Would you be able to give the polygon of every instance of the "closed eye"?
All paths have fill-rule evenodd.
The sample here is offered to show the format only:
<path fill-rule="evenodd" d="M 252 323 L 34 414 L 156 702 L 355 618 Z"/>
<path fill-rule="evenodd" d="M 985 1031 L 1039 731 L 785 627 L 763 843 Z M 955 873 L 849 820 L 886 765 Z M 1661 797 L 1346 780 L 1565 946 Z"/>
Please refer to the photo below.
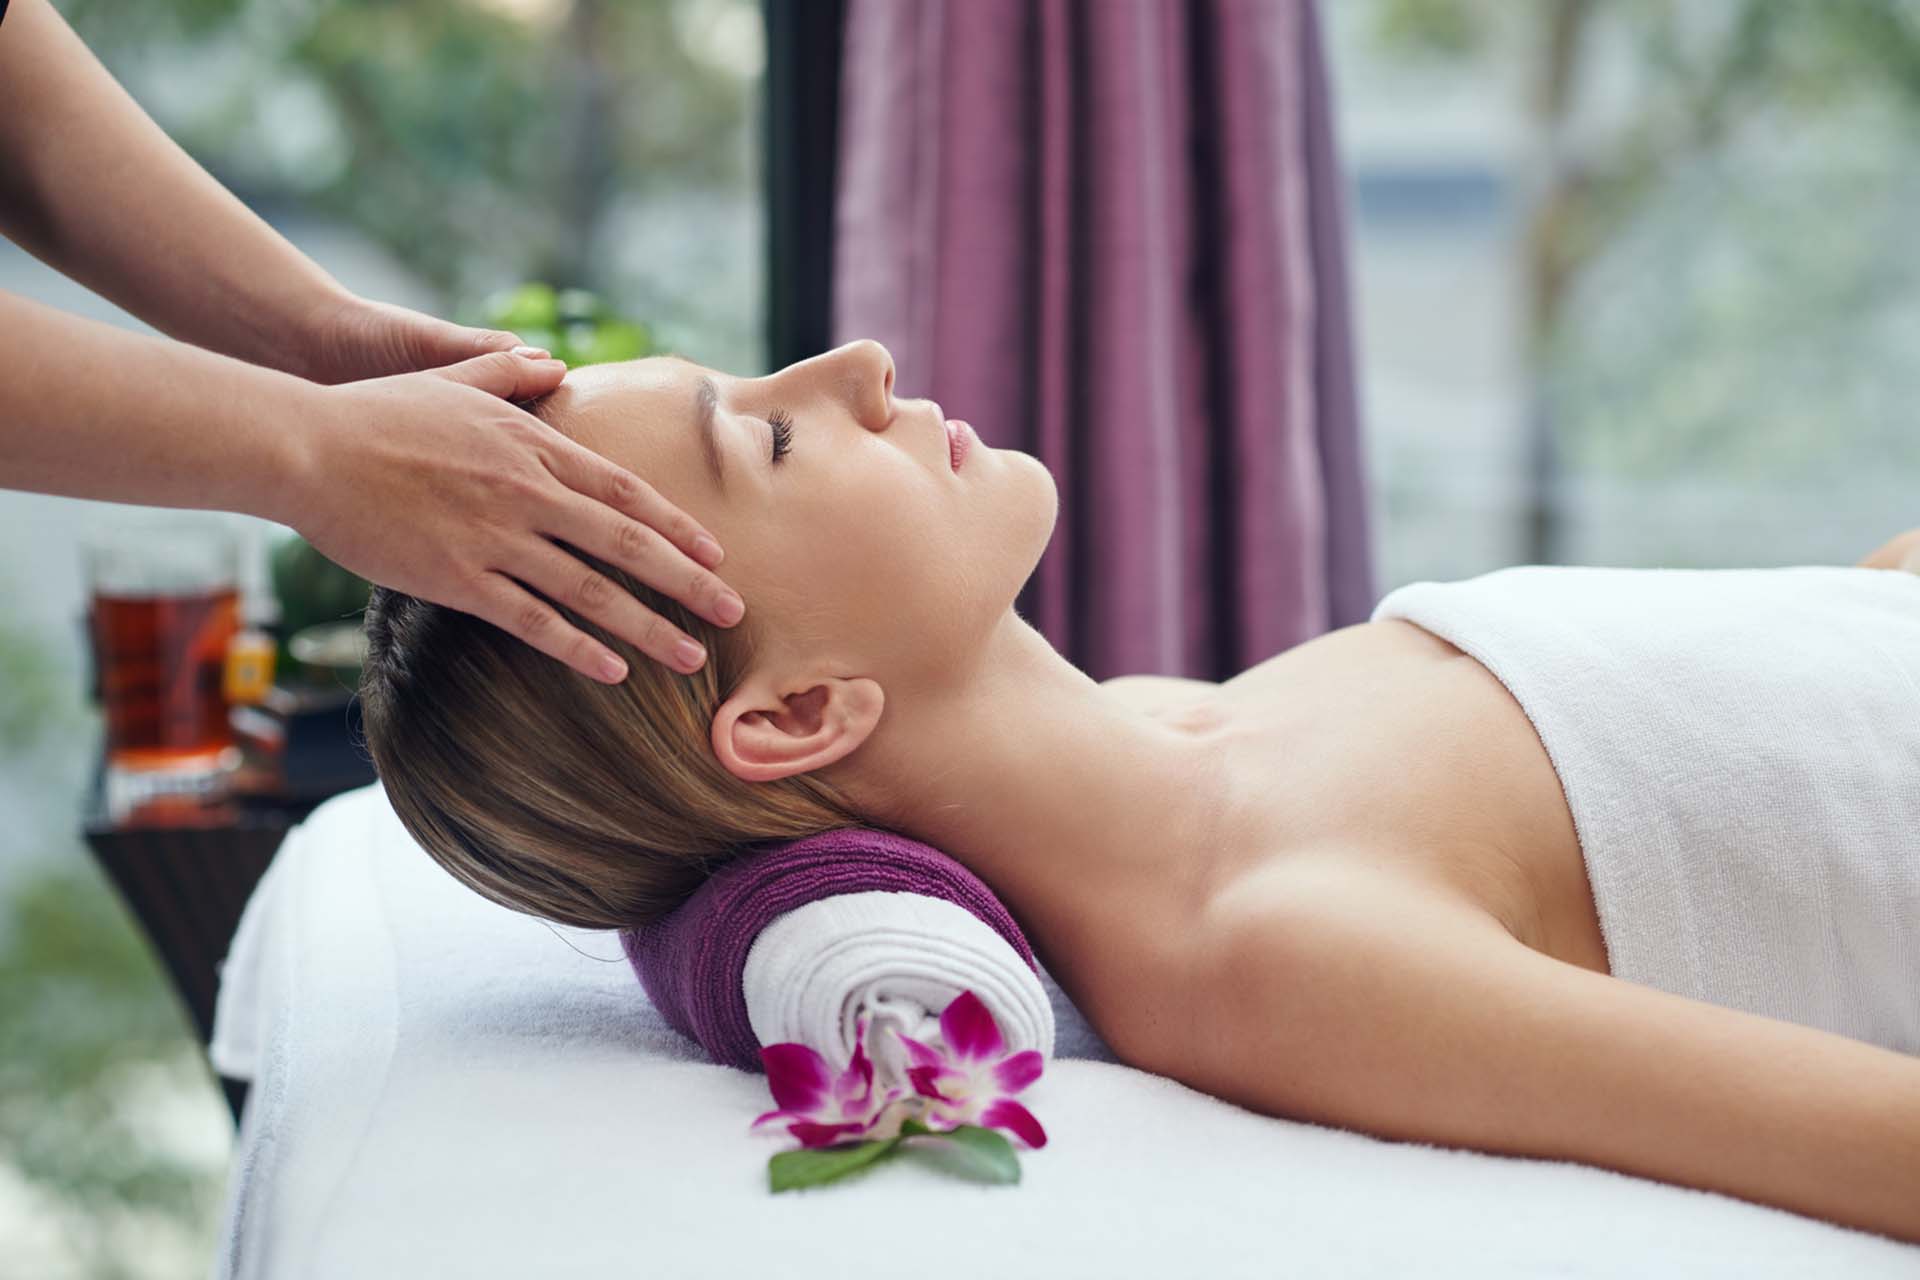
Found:
<path fill-rule="evenodd" d="M 771 454 L 772 462 L 776 464 L 790 451 L 793 433 L 793 419 L 785 409 L 775 409 L 767 416 L 772 439 Z"/>

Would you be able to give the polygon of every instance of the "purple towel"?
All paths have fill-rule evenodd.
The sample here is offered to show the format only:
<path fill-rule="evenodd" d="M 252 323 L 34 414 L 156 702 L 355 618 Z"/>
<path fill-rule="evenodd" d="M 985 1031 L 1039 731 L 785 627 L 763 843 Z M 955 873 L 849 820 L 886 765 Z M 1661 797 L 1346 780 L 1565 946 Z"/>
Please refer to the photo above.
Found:
<path fill-rule="evenodd" d="M 758 1073 L 764 1070 L 746 1004 L 742 980 L 748 952 L 761 930 L 782 914 L 827 896 L 870 891 L 903 891 L 944 899 L 964 908 L 998 932 L 1037 973 L 1037 961 L 1019 926 L 986 884 L 953 858 L 923 843 L 877 828 L 847 827 L 762 847 L 725 865 L 669 916 L 649 927 L 619 931 L 622 945 L 646 992 L 671 1025 L 701 1044 L 715 1061 Z"/>

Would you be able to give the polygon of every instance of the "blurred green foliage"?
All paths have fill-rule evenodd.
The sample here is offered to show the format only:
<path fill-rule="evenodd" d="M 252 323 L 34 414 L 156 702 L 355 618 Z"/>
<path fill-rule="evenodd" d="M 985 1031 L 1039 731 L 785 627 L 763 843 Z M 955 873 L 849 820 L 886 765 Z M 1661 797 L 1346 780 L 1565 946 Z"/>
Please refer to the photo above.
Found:
<path fill-rule="evenodd" d="M 0 628 L 0 761 L 11 755 L 26 753 L 37 741 L 60 707 L 60 685 L 50 654 L 21 636 Z"/>
<path fill-rule="evenodd" d="M 1578 465 L 1635 480 L 1691 474 L 1736 483 L 1829 484 L 1894 467 L 1920 467 L 1920 439 L 1906 409 L 1920 390 L 1910 349 L 1920 297 L 1920 263 L 1907 249 L 1920 200 L 1920 5 L 1906 0 L 1556 0 L 1376 0 L 1368 16 L 1377 48 L 1422 64 L 1452 63 L 1476 76 L 1512 69 L 1533 131 L 1531 164 L 1522 177 L 1525 225 L 1516 241 L 1526 306 L 1526 356 L 1541 420 Z"/>
<path fill-rule="evenodd" d="M 324 556 L 302 537 L 296 534 L 279 539 L 269 552 L 269 578 L 280 613 L 280 625 L 285 636 L 317 624 L 349 619 L 365 611 L 371 588 L 370 583 Z"/>
<path fill-rule="evenodd" d="M 587 241 L 619 174 L 644 185 L 653 172 L 670 173 L 676 185 L 739 186 L 751 158 L 742 148 L 719 145 L 738 130 L 743 112 L 740 75 L 688 57 L 682 27 L 704 11 L 751 5 L 752 0 L 578 0 L 554 4 L 490 5 L 464 0 L 338 0 L 297 6 L 248 0 L 167 0 L 127 6 L 123 0 L 67 0 L 62 9 L 92 47 L 138 82 L 141 61 L 156 48 L 223 54 L 233 72 L 219 101 L 199 104 L 174 124 L 188 148 L 218 166 L 257 117 L 256 107 L 272 81 L 291 77 L 312 88 L 342 142 L 345 159 L 321 174 L 315 197 L 391 246 L 443 288 L 458 294 L 472 262 L 499 262 L 508 245 L 523 274 L 587 285 Z"/>
<path fill-rule="evenodd" d="M 158 1095 L 201 1095 L 207 1108 L 221 1105 L 184 1012 L 127 910 L 75 838 L 62 833 L 26 865 L 5 867 L 7 893 L 0 901 L 0 1161 L 58 1208 L 51 1224 L 82 1275 L 105 1279 L 134 1273 L 112 1224 L 129 1220 L 166 1223 L 175 1237 L 208 1248 L 222 1190 L 221 1172 L 155 1138 L 147 1109 Z M 51 655 L 27 635 L 0 622 L 0 770 L 24 780 L 60 736 L 75 729 Z M 16 1246 L 0 1246 L 0 1275 L 26 1275 L 8 1268 L 18 1262 Z M 31 831 L 31 823 L 16 816 L 19 831 Z"/>
<path fill-rule="evenodd" d="M 1379 47 L 1400 56 L 1445 61 L 1478 54 L 1486 48 L 1491 26 L 1505 20 L 1487 5 L 1464 0 L 1379 0 L 1372 15 L 1374 38 Z"/>
<path fill-rule="evenodd" d="M 78 32 L 179 142 L 250 200 L 285 198 L 342 219 L 380 243 L 447 299 L 482 297 L 511 279 L 536 279 L 601 292 L 704 339 L 701 354 L 724 365 L 749 365 L 758 345 L 755 241 L 738 239 L 739 226 L 683 214 L 676 235 L 705 235 L 690 251 L 682 238 L 648 247 L 633 236 L 667 205 L 751 206 L 758 188 L 756 93 L 762 53 L 758 0 L 235 0 L 59 0 Z"/>
<path fill-rule="evenodd" d="M 1374 0 L 1373 29 L 1380 48 L 1393 53 L 1441 59 L 1483 54 L 1502 41 L 1526 42 L 1540 38 L 1558 10 L 1580 23 L 1606 24 L 1625 41 L 1636 64 L 1661 72 L 1664 93 L 1686 92 L 1684 86 L 1663 83 L 1671 75 L 1690 82 L 1693 97 L 1726 91 L 1826 105 L 1837 95 L 1876 98 L 1888 91 L 1920 95 L 1920 9 L 1909 0 L 1699 0 L 1685 5 L 1666 0 L 1540 0 L 1524 6 L 1505 0 Z"/>
<path fill-rule="evenodd" d="M 654 352 L 651 334 L 645 324 L 620 316 L 599 294 L 580 288 L 558 289 L 549 284 L 535 282 L 496 292 L 466 318 L 475 326 L 508 329 L 529 344 L 547 350 L 570 367 L 639 359 Z"/>
<path fill-rule="evenodd" d="M 176 998 L 128 913 L 82 852 L 77 851 L 14 884 L 7 899 L 0 953 L 0 1159 L 70 1214 L 64 1243 L 91 1276 L 125 1273 L 104 1225 L 115 1217 L 152 1214 L 171 1221 L 183 1236 L 206 1239 L 223 1190 L 219 1172 L 154 1141 L 142 1104 L 153 1103 L 152 1076 L 176 1089 L 212 1091 L 212 1081 Z"/>

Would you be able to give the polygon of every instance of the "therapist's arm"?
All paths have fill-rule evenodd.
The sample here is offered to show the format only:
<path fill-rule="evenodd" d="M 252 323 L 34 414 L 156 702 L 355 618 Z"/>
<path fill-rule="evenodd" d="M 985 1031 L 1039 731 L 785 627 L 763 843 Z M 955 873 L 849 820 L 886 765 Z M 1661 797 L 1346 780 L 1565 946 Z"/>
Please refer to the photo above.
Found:
<path fill-rule="evenodd" d="M 512 334 L 456 326 L 412 311 L 360 299 L 266 224 L 175 144 L 117 83 L 46 0 L 14 0 L 0 29 L 0 232 L 51 266 L 176 339 L 329 384 L 442 365 L 517 344 Z"/>
<path fill-rule="evenodd" d="M 551 391 L 566 374 L 560 361 L 500 351 L 444 368 L 328 387 L 180 343 L 89 321 L 0 292 L 0 487 L 159 506 L 231 510 L 290 524 L 332 559 L 371 581 L 484 618 L 582 673 L 604 681 L 625 678 L 619 658 L 527 589 L 561 602 L 681 672 L 702 664 L 674 657 L 684 633 L 555 544 L 560 539 L 665 591 L 719 626 L 724 583 L 690 559 L 703 529 L 645 482 L 512 404 Z"/>

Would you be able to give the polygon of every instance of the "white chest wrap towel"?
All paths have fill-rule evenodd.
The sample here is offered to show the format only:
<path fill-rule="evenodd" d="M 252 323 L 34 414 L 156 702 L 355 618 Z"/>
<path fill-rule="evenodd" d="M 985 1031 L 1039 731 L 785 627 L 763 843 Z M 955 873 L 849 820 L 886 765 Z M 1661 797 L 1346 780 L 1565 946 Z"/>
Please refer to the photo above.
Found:
<path fill-rule="evenodd" d="M 1499 677 L 1530 718 L 1560 779 L 1580 841 L 1614 975 L 1696 999 L 1825 1029 L 1909 1053 L 1920 1053 L 1920 576 L 1898 571 L 1821 566 L 1728 570 L 1520 566 L 1455 583 L 1415 583 L 1391 592 L 1375 607 L 1372 620 L 1405 619 L 1462 649 Z"/>

